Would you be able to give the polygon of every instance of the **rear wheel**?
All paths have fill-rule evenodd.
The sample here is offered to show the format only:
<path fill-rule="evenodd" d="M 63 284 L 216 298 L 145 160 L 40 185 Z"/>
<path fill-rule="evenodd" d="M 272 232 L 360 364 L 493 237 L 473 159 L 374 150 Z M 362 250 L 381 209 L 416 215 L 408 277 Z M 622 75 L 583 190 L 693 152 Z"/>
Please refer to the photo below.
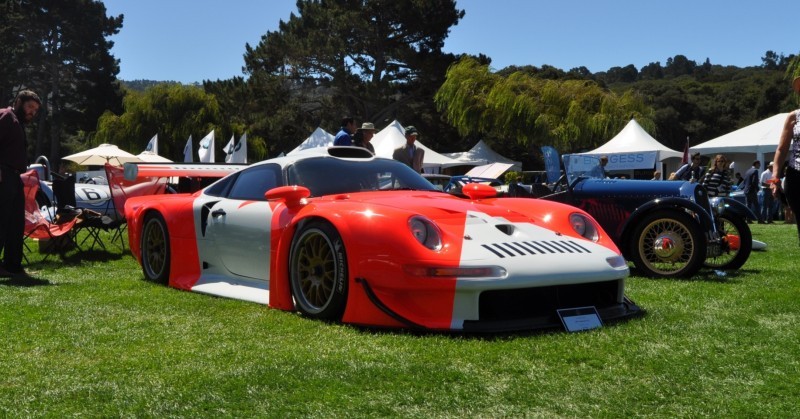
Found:
<path fill-rule="evenodd" d="M 316 221 L 308 224 L 299 231 L 292 243 L 290 257 L 290 285 L 297 309 L 302 313 L 310 317 L 329 320 L 340 320 L 345 308 L 348 288 L 348 270 L 346 254 L 342 238 L 333 226 L 325 222 Z"/>
<path fill-rule="evenodd" d="M 656 277 L 684 277 L 693 275 L 698 271 L 702 264 L 706 254 L 706 244 L 700 227 L 696 221 L 686 213 L 672 210 L 660 210 L 644 216 L 637 224 L 633 232 L 630 253 L 633 263 L 645 276 Z"/>
<path fill-rule="evenodd" d="M 722 238 L 722 251 L 720 255 L 715 257 L 710 257 L 705 260 L 705 265 L 714 269 L 727 270 L 735 270 L 740 268 L 747 260 L 752 250 L 752 234 L 749 227 L 743 218 L 733 215 L 727 214 L 717 217 L 718 229 Z"/>
<path fill-rule="evenodd" d="M 146 216 L 143 224 L 140 249 L 141 253 L 141 262 L 144 275 L 148 280 L 164 284 L 168 283 L 170 268 L 170 245 L 168 232 L 166 223 L 161 215 L 157 213 L 151 213 Z"/>

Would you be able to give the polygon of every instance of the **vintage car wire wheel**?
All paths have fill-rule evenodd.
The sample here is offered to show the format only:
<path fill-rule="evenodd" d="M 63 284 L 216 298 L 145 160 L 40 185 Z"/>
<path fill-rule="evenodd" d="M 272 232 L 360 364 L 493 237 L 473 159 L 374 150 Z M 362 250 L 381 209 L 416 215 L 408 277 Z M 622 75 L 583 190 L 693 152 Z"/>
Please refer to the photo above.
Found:
<path fill-rule="evenodd" d="M 159 213 L 151 213 L 146 216 L 143 224 L 140 249 L 143 273 L 147 279 L 152 281 L 167 284 L 170 270 L 170 247 L 169 236 L 165 220 Z"/>
<path fill-rule="evenodd" d="M 643 217 L 638 223 L 633 235 L 632 248 L 630 252 L 634 264 L 644 275 L 654 277 L 682 277 L 694 275 L 701 266 L 706 254 L 706 246 L 702 232 L 696 221 L 686 213 L 672 210 L 664 210 L 654 212 Z"/>
<path fill-rule="evenodd" d="M 705 261 L 705 266 L 716 269 L 725 270 L 735 270 L 740 268 L 747 260 L 752 250 L 752 233 L 744 218 L 733 215 L 725 215 L 717 216 L 718 229 L 724 238 L 722 253 L 718 256 L 714 257 L 708 257 Z"/>
<path fill-rule="evenodd" d="M 297 309 L 302 313 L 314 318 L 330 320 L 340 320 L 345 307 L 348 287 L 348 271 L 346 253 L 341 236 L 331 224 L 320 221 L 314 221 L 302 228 L 295 237 L 292 243 L 290 257 L 290 285 Z"/>

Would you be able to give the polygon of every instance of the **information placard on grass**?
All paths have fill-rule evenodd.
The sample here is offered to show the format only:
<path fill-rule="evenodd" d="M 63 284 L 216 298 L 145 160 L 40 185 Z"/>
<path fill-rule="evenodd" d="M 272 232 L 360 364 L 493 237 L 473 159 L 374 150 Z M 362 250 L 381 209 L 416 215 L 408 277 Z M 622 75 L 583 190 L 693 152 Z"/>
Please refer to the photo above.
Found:
<path fill-rule="evenodd" d="M 588 306 L 586 307 L 581 307 L 557 310 L 559 316 L 567 332 L 574 332 L 588 330 L 602 327 L 602 322 L 598 313 L 594 306 Z"/>

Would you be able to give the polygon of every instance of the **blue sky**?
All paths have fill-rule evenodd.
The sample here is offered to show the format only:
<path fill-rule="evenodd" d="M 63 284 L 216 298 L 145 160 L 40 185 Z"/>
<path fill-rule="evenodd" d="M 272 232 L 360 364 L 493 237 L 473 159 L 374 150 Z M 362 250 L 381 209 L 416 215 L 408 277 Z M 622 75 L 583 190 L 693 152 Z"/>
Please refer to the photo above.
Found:
<path fill-rule="evenodd" d="M 699 63 L 709 58 L 712 64 L 747 66 L 760 65 L 765 52 L 770 50 L 786 55 L 800 53 L 800 38 L 796 29 L 800 23 L 792 4 L 773 0 L 725 2 L 713 0 L 673 0 L 669 2 L 655 2 L 644 0 L 593 1 L 487 0 L 457 0 L 457 7 L 466 11 L 465 17 L 452 29 L 445 46 L 445 52 L 483 54 L 493 58 L 492 68 L 498 69 L 511 65 L 551 65 L 566 70 L 583 65 L 593 72 L 633 64 L 637 68 L 681 54 Z M 280 19 L 287 20 L 290 13 L 296 12 L 296 0 L 229 0 L 224 2 L 204 0 L 104 0 L 109 15 L 125 14 L 124 25 L 120 33 L 109 38 L 116 43 L 111 53 L 121 61 L 119 79 L 173 80 L 187 83 L 230 78 L 241 74 L 246 42 L 255 47 L 267 31 L 276 30 Z"/>

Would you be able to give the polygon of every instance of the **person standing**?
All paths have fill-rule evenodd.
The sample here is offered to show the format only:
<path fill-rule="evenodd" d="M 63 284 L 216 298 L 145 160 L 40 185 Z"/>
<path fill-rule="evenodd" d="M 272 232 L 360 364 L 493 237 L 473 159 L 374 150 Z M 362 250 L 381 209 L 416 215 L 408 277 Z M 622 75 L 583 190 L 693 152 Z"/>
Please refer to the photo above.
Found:
<path fill-rule="evenodd" d="M 11 277 L 26 274 L 22 268 L 23 248 L 23 239 L 25 222 L 23 185 L 20 176 L 26 169 L 28 163 L 25 124 L 30 123 L 36 116 L 41 106 L 41 100 L 37 94 L 29 90 L 22 90 L 17 95 L 11 107 L 0 109 L 0 248 L 3 252 L 3 263 L 0 267 L 0 277 Z"/>
<path fill-rule="evenodd" d="M 393 153 L 393 159 L 400 161 L 412 168 L 418 173 L 422 171 L 422 164 L 424 157 L 424 150 L 416 146 L 415 143 L 418 137 L 418 130 L 413 126 L 409 126 L 405 128 L 406 144 L 395 149 Z"/>
<path fill-rule="evenodd" d="M 770 186 L 768 182 L 773 176 L 772 169 L 774 166 L 774 162 L 770 162 L 760 177 L 760 183 L 762 191 L 763 199 L 761 210 L 760 222 L 764 222 L 768 224 L 773 223 L 774 201 Z"/>
<path fill-rule="evenodd" d="M 762 216 L 758 198 L 760 187 L 759 176 L 759 172 L 761 165 L 760 161 L 757 160 L 753 162 L 752 167 L 745 172 L 741 186 L 744 193 L 746 205 L 755 215 L 760 224 L 764 222 Z M 748 217 L 747 223 L 751 222 Z"/>
<path fill-rule="evenodd" d="M 703 169 L 701 165 L 702 158 L 699 152 L 697 152 L 692 155 L 691 162 L 684 165 L 676 171 L 676 179 L 680 180 L 696 182 L 700 181 L 703 175 Z"/>
<path fill-rule="evenodd" d="M 800 108 L 789 113 L 785 121 L 773 161 L 773 176 L 767 181 L 772 191 L 773 197 L 783 195 L 792 213 L 796 215 L 800 209 L 800 124 L 797 117 L 800 112 Z M 793 81 L 792 86 L 795 93 L 800 95 L 800 77 L 796 77 Z M 786 173 L 782 185 L 779 177 L 780 173 Z M 800 240 L 800 223 L 797 223 L 797 233 Z"/>
<path fill-rule="evenodd" d="M 341 121 L 341 127 L 340 131 L 336 134 L 333 145 L 336 146 L 352 146 L 353 143 L 351 135 L 355 133 L 355 123 L 354 118 L 350 117 L 344 117 Z"/>
<path fill-rule="evenodd" d="M 603 155 L 599 159 L 598 164 L 593 168 L 587 172 L 587 176 L 594 178 L 604 179 L 608 177 L 607 172 L 605 168 L 609 161 L 608 156 Z"/>
<path fill-rule="evenodd" d="M 375 128 L 373 123 L 368 122 L 364 122 L 360 128 L 357 131 L 353 139 L 354 145 L 360 147 L 365 148 L 370 151 L 374 155 L 375 153 L 374 147 L 370 142 L 375 132 Z"/>
<path fill-rule="evenodd" d="M 713 159 L 713 164 L 703 177 L 700 184 L 706 187 L 709 197 L 728 196 L 731 189 L 731 181 L 728 172 L 727 160 L 723 155 L 719 154 Z"/>

